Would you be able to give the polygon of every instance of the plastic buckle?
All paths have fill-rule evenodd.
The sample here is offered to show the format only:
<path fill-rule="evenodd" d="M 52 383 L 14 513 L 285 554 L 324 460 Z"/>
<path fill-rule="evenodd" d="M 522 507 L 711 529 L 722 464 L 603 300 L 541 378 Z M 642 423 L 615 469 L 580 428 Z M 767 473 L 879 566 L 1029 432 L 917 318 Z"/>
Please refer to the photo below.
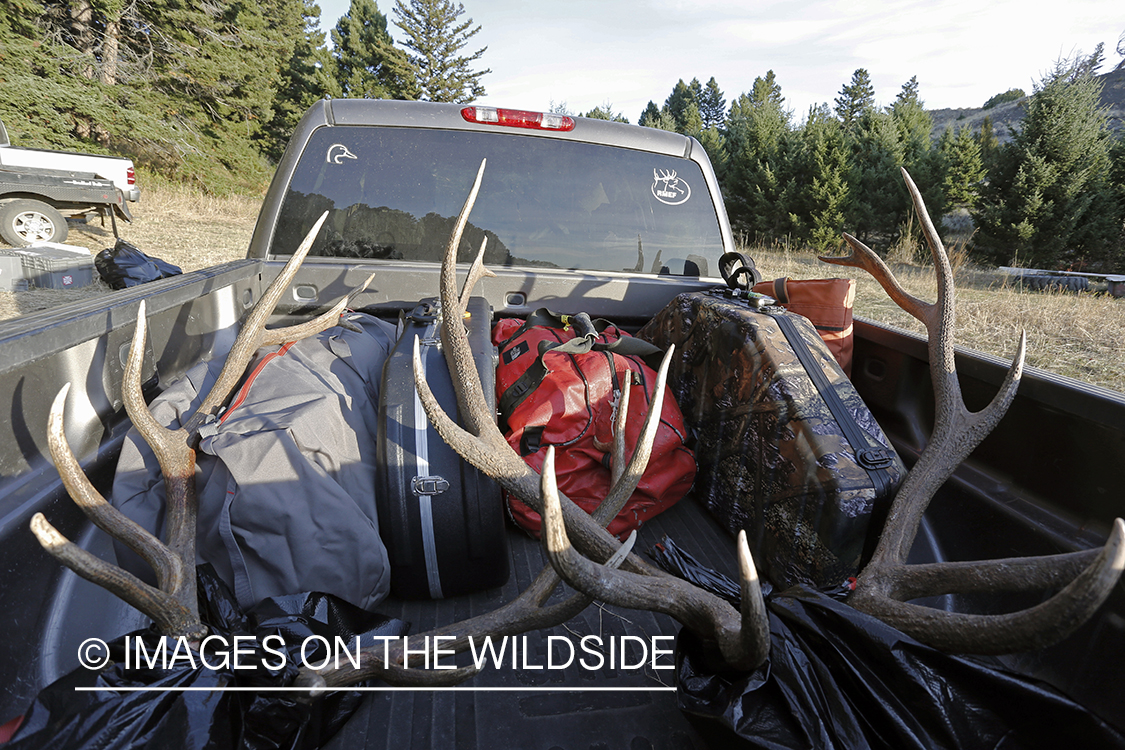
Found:
<path fill-rule="evenodd" d="M 436 320 L 440 312 L 440 305 L 435 305 L 428 302 L 423 302 L 416 306 L 412 312 L 407 316 L 412 320 L 423 323 L 431 322 Z"/>
<path fill-rule="evenodd" d="M 863 467 L 869 469 L 878 469 L 890 467 L 894 462 L 894 455 L 889 449 L 868 449 L 857 452 L 857 462 Z"/>

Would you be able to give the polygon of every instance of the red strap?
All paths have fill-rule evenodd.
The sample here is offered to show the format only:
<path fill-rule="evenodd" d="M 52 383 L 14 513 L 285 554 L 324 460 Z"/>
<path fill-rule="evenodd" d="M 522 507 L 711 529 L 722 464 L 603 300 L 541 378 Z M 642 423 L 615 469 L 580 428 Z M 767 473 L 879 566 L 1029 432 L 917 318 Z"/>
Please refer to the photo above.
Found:
<path fill-rule="evenodd" d="M 294 341 L 285 343 L 275 352 L 268 354 L 262 358 L 246 380 L 235 399 L 219 420 L 220 424 L 224 423 L 229 416 L 243 403 L 248 395 L 249 390 L 254 381 L 268 363 L 274 359 L 285 355 L 287 352 L 296 342 Z"/>

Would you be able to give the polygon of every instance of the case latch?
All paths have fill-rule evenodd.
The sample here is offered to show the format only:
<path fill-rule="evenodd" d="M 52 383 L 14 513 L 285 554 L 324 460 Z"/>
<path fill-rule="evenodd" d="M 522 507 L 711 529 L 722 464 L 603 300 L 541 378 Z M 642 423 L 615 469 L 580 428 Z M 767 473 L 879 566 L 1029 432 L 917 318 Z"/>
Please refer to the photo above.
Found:
<path fill-rule="evenodd" d="M 412 489 L 415 495 L 420 496 L 431 496 L 443 493 L 449 489 L 450 485 L 448 481 L 442 477 L 438 476 L 415 476 L 412 481 Z"/>

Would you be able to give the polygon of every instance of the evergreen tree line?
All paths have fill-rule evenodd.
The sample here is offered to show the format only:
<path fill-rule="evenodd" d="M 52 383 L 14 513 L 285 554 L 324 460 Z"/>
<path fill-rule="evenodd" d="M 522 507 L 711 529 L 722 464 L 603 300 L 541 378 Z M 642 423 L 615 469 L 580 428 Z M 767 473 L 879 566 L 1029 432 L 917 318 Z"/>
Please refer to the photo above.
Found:
<path fill-rule="evenodd" d="M 221 0 L 199 4 L 178 0 L 0 0 L 0 117 L 18 145 L 126 154 L 143 166 L 211 192 L 262 191 L 298 119 L 313 102 L 325 96 L 470 101 L 485 94 L 480 78 L 491 71 L 473 69 L 485 50 L 465 50 L 480 27 L 465 17 L 462 5 L 451 0 L 394 0 L 392 11 L 401 44 L 396 46 L 375 0 L 352 0 L 348 13 L 330 31 L 334 48 L 330 52 L 318 25 L 320 10 L 313 0 Z"/>
<path fill-rule="evenodd" d="M 1125 139 L 1112 137 L 1099 101 L 1102 86 L 1096 74 L 1103 56 L 1100 45 L 1092 56 L 1057 62 L 1026 101 L 1023 123 L 1008 142 L 1000 144 L 987 117 L 980 129 L 950 127 L 933 138 L 934 122 L 923 106 L 916 77 L 906 82 L 888 107 L 878 107 L 868 71 L 859 68 L 831 106 L 813 106 L 798 124 L 788 109 L 773 70 L 755 80 L 751 91 L 731 100 L 729 107 L 715 79 L 677 83 L 662 107 L 651 101 L 639 117 L 639 124 L 692 135 L 702 143 L 718 175 L 733 228 L 749 243 L 799 243 L 824 252 L 839 247 L 844 230 L 882 251 L 904 240 L 915 244 L 921 236 L 899 168 L 911 173 L 935 221 L 948 213 L 969 214 L 976 228 L 969 249 L 980 261 L 1000 265 L 1125 271 Z M 1024 96 L 1012 90 L 989 100 L 990 106 Z"/>
<path fill-rule="evenodd" d="M 349 10 L 330 31 L 332 51 L 318 28 L 320 10 L 313 0 L 242 0 L 190 3 L 179 0 L 0 0 L 0 115 L 14 141 L 21 145 L 127 154 L 141 165 L 211 192 L 262 190 L 299 116 L 318 98 L 343 96 L 469 102 L 486 94 L 480 79 L 491 71 L 474 69 L 485 50 L 468 48 L 479 28 L 453 0 L 394 0 L 390 21 L 399 28 L 397 46 L 375 0 L 352 0 Z M 716 167 L 734 228 L 752 242 L 792 241 L 825 251 L 838 245 L 845 229 L 880 249 L 918 233 L 898 167 L 910 171 L 935 217 L 955 210 L 970 211 L 977 229 L 972 247 L 983 261 L 1043 267 L 1125 267 L 1125 144 L 1108 133 L 1096 73 L 1103 60 L 1100 45 L 1093 55 L 1057 63 L 1026 100 L 1024 122 L 1009 142 L 1000 146 L 990 126 L 952 128 L 932 138 L 933 120 L 923 107 L 916 77 L 905 83 L 889 106 L 878 107 L 868 71 L 858 69 L 833 103 L 812 107 L 798 123 L 772 70 L 728 104 L 716 80 L 678 82 L 662 106 L 650 101 L 638 123 L 696 136 Z M 585 116 L 627 122 L 607 101 Z M 989 100 L 992 107 L 1023 95 L 1015 88 Z"/>

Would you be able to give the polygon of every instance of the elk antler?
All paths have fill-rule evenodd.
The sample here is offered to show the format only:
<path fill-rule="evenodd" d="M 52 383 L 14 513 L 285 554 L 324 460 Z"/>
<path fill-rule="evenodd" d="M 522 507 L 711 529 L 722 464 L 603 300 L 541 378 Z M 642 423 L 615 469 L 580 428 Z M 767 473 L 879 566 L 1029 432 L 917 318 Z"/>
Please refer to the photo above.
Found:
<path fill-rule="evenodd" d="M 421 402 L 436 431 L 461 456 L 543 516 L 545 503 L 541 495 L 540 478 L 511 448 L 498 428 L 484 395 L 461 320 L 464 311 L 456 289 L 456 251 L 478 191 L 486 163 L 482 162 L 476 181 L 461 212 L 446 251 L 441 273 L 442 344 L 453 380 L 459 412 L 467 424 L 464 430 L 445 414 L 425 383 L 416 358 L 415 380 Z M 634 575 L 618 580 L 603 566 L 596 566 L 594 575 L 571 579 L 563 569 L 559 571 L 572 586 L 593 596 L 624 606 L 667 612 L 720 648 L 723 661 L 732 668 L 753 669 L 765 660 L 769 646 L 768 626 L 756 575 L 748 575 L 749 596 L 754 604 L 746 608 L 746 617 L 718 597 L 654 567 L 630 553 L 620 567 Z M 576 549 L 591 560 L 608 560 L 621 545 L 602 526 L 616 515 L 635 489 L 646 465 L 658 425 L 670 353 L 661 366 L 649 412 L 634 454 L 593 517 L 560 494 L 560 516 Z M 480 255 L 468 274 L 470 283 L 479 277 Z M 623 463 L 624 445 L 615 448 L 617 466 Z M 624 583 L 597 585 L 600 578 Z M 680 603 L 673 608 L 665 604 L 670 599 Z"/>
<path fill-rule="evenodd" d="M 48 446 L 67 491 L 94 524 L 138 553 L 156 571 L 157 587 L 153 587 L 71 543 L 38 512 L 31 520 L 31 529 L 43 547 L 58 560 L 79 575 L 103 587 L 152 618 L 164 635 L 187 637 L 197 642 L 208 634 L 198 614 L 195 569 L 196 516 L 195 453 L 200 427 L 215 417 L 244 372 L 252 356 L 261 346 L 299 340 L 316 334 L 336 325 L 350 298 L 346 297 L 326 313 L 302 324 L 266 330 L 265 323 L 295 275 L 326 218 L 325 212 L 250 312 L 213 387 L 194 414 L 178 429 L 167 429 L 155 420 L 143 399 L 140 376 L 146 335 L 145 302 L 140 303 L 137 323 L 125 369 L 122 388 L 126 411 L 157 457 L 165 483 L 167 542 L 163 543 L 107 502 L 84 474 L 65 437 L 64 410 L 70 384 L 65 385 L 54 400 L 48 422 Z M 373 275 L 352 294 L 362 291 L 374 279 Z"/>
<path fill-rule="evenodd" d="M 906 292 L 883 261 L 865 245 L 848 234 L 843 235 L 853 251 L 846 257 L 820 257 L 826 262 L 868 270 L 898 305 L 924 324 L 929 336 L 929 356 L 936 403 L 935 427 L 929 441 L 895 497 L 874 555 L 859 576 L 849 603 L 934 647 L 953 652 L 997 654 L 1043 647 L 1062 640 L 1086 621 L 1110 594 L 1125 567 L 1125 523 L 1118 517 L 1104 548 L 1060 555 L 963 563 L 904 564 L 923 515 L 935 492 L 999 421 L 1013 399 L 1021 376 L 1026 338 L 1022 334 L 1013 364 L 993 401 L 981 412 L 971 413 L 965 407 L 956 373 L 953 348 L 954 300 L 952 272 L 944 247 L 911 177 L 902 171 L 933 256 L 938 282 L 938 301 L 927 304 Z M 978 615 L 946 612 L 908 603 L 910 599 L 954 593 L 1040 590 L 1067 585 L 1045 602 L 1024 611 L 999 615 Z"/>

